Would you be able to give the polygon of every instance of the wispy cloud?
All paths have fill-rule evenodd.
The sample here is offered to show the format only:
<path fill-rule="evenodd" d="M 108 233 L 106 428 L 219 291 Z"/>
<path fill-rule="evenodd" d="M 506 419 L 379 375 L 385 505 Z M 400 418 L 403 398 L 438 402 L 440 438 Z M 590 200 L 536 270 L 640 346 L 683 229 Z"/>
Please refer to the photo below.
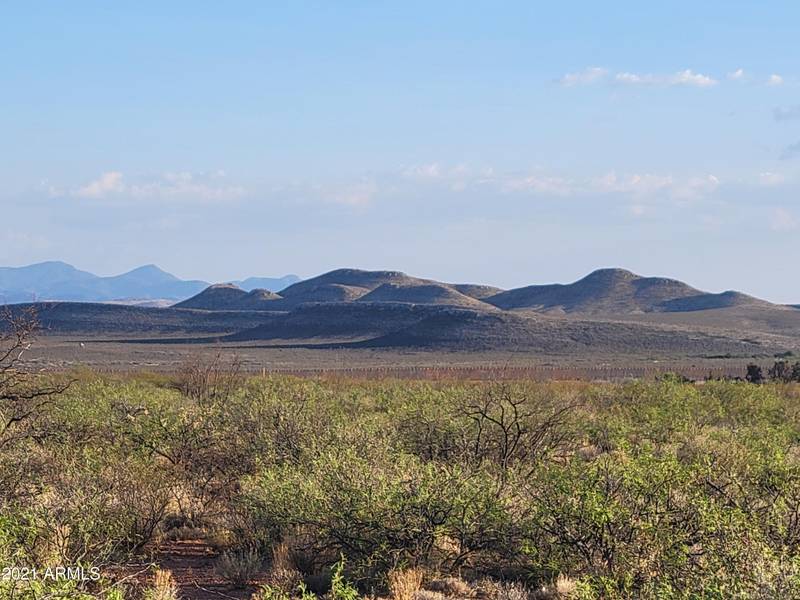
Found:
<path fill-rule="evenodd" d="M 684 200 L 696 199 L 713 192 L 720 185 L 720 180 L 714 175 L 693 176 L 686 178 L 677 178 L 670 175 L 648 174 L 632 174 L 625 176 L 618 176 L 615 172 L 611 172 L 593 180 L 590 187 L 592 191 L 603 193 L 618 193 L 625 194 L 640 198 L 650 196 L 665 194 L 675 199 Z"/>
<path fill-rule="evenodd" d="M 70 191 L 68 195 L 77 198 L 95 200 L 107 200 L 112 199 L 142 201 L 156 200 L 161 201 L 177 200 L 185 201 L 215 202 L 235 199 L 244 195 L 244 189 L 240 186 L 227 182 L 225 173 L 221 171 L 211 174 L 195 174 L 187 172 L 168 172 L 156 177 L 140 178 L 130 181 L 120 171 L 111 171 L 101 174 L 98 178 Z"/>
<path fill-rule="evenodd" d="M 720 184 L 719 178 L 712 174 L 685 176 L 651 173 L 637 173 L 618 175 L 614 170 L 598 177 L 581 178 L 565 176 L 539 168 L 523 173 L 505 173 L 493 168 L 471 169 L 461 165 L 455 168 L 447 168 L 438 163 L 429 164 L 402 170 L 403 177 L 421 185 L 445 186 L 452 191 L 468 191 L 472 189 L 491 190 L 507 194 L 525 194 L 554 197 L 590 196 L 600 194 L 617 194 L 641 199 L 658 196 L 671 198 L 675 200 L 691 200 L 703 197 L 714 192 Z M 457 181 L 459 185 L 452 185 Z"/>
<path fill-rule="evenodd" d="M 504 191 L 513 192 L 530 192 L 538 194 L 545 194 L 557 196 L 567 196 L 577 192 L 577 187 L 575 182 L 560 177 L 545 175 L 537 173 L 519 177 L 512 177 L 504 178 L 502 185 Z"/>
<path fill-rule="evenodd" d="M 771 74 L 767 81 L 767 85 L 772 86 L 778 86 L 783 85 L 784 79 L 781 75 L 775 74 Z"/>
<path fill-rule="evenodd" d="M 426 199 L 441 198 L 445 201 L 472 201 L 482 197 L 511 202 L 525 198 L 560 200 L 599 197 L 616 197 L 641 208 L 634 210 L 643 213 L 659 203 L 670 202 L 677 204 L 701 199 L 714 193 L 721 181 L 713 174 L 678 175 L 658 172 L 620 173 L 613 171 L 597 176 L 578 176 L 536 167 L 521 171 L 506 171 L 488 166 L 472 167 L 462 164 L 449 165 L 441 162 L 431 162 L 350 178 L 338 178 L 319 181 L 300 181 L 262 189 L 258 197 L 260 201 L 287 204 L 327 205 L 362 211 L 376 209 L 383 205 L 407 198 Z M 190 206 L 195 203 L 218 203 L 235 199 L 256 197 L 239 186 L 229 183 L 224 174 L 196 175 L 189 173 L 167 173 L 154 178 L 129 178 L 119 171 L 111 171 L 65 193 L 51 194 L 56 197 L 69 197 L 95 202 L 124 205 L 149 202 L 175 203 Z"/>
<path fill-rule="evenodd" d="M 745 71 L 741 68 L 739 68 L 732 72 L 728 73 L 727 78 L 732 81 L 741 81 L 745 79 L 746 75 Z"/>
<path fill-rule="evenodd" d="M 666 75 L 641 74 L 626 72 L 618 73 L 615 77 L 615 82 L 620 84 L 635 85 L 666 86 L 666 87 L 677 86 L 684 86 L 705 88 L 714 86 L 719 82 L 715 79 L 707 75 L 693 72 L 690 68 L 673 74 Z"/>
<path fill-rule="evenodd" d="M 660 73 L 624 71 L 612 72 L 608 68 L 596 66 L 587 68 L 583 70 L 567 73 L 556 81 L 566 87 L 604 83 L 612 83 L 629 86 L 710 88 L 719 84 L 721 80 L 727 80 L 731 82 L 753 82 L 757 80 L 742 68 L 738 68 L 720 77 L 695 71 L 687 68 L 673 73 Z M 769 86 L 779 86 L 785 83 L 784 76 L 777 74 L 772 74 L 765 79 L 759 80 Z"/>
<path fill-rule="evenodd" d="M 73 191 L 74 196 L 82 198 L 98 199 L 123 191 L 125 187 L 123 180 L 123 175 L 121 172 L 113 171 L 104 173 L 96 179 Z"/>
<path fill-rule="evenodd" d="M 627 72 L 618 72 L 612 75 L 608 69 L 603 67 L 591 67 L 584 70 L 566 74 L 557 81 L 566 87 L 595 84 L 605 82 L 611 82 L 624 85 L 659 86 L 665 87 L 680 86 L 705 88 L 716 85 L 718 80 L 708 75 L 697 73 L 690 69 L 686 69 L 672 74 L 658 74 Z"/>
<path fill-rule="evenodd" d="M 416 179 L 432 179 L 441 177 L 443 173 L 442 167 L 437 163 L 431 163 L 429 164 L 417 165 L 405 168 L 402 172 L 405 177 Z"/>
<path fill-rule="evenodd" d="M 608 69 L 601 67 L 591 67 L 582 71 L 566 74 L 558 80 L 560 84 L 569 87 L 579 85 L 585 85 L 599 82 L 606 78 L 608 74 Z"/>

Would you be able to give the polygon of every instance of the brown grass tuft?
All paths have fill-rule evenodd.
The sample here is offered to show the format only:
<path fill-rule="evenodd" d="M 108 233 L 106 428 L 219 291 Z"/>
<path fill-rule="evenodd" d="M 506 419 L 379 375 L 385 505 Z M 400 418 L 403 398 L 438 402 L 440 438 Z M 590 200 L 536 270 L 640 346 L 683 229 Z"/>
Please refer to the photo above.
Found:
<path fill-rule="evenodd" d="M 150 588 L 146 589 L 143 596 L 143 600 L 179 600 L 178 589 L 173 577 L 171 571 L 158 569 L 154 573 L 154 580 L 153 584 Z"/>
<path fill-rule="evenodd" d="M 271 586 L 284 592 L 289 595 L 296 590 L 298 586 L 302 581 L 302 575 L 295 566 L 289 547 L 284 541 L 272 547 L 272 560 L 269 571 L 269 580 Z"/>
<path fill-rule="evenodd" d="M 414 600 L 416 592 L 420 590 L 423 579 L 422 571 L 418 569 L 407 569 L 403 570 L 393 570 L 388 573 L 388 581 L 389 587 L 393 600 Z"/>
<path fill-rule="evenodd" d="M 413 600 L 445 600 L 446 597 L 440 592 L 422 589 L 417 591 L 414 595 Z"/>
<path fill-rule="evenodd" d="M 215 571 L 222 578 L 236 586 L 243 586 L 252 581 L 262 568 L 264 562 L 258 552 L 252 549 L 224 553 L 218 558 L 215 564 Z"/>
<path fill-rule="evenodd" d="M 477 585 L 479 596 L 488 600 L 529 600 L 533 597 L 525 586 L 518 582 L 500 581 L 488 578 L 480 581 Z"/>
<path fill-rule="evenodd" d="M 429 591 L 439 592 L 446 596 L 458 598 L 471 598 L 475 596 L 475 591 L 469 583 L 457 577 L 447 577 L 430 581 L 425 587 Z"/>

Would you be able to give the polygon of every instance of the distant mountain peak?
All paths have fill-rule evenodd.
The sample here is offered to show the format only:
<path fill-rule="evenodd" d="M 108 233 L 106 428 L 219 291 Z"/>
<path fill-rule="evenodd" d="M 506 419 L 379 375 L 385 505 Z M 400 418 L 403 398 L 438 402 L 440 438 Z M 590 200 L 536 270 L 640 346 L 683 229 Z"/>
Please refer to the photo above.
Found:
<path fill-rule="evenodd" d="M 192 297 L 209 286 L 206 281 L 183 280 L 165 271 L 155 264 L 146 264 L 119 275 L 104 277 L 80 270 L 62 261 L 47 261 L 22 267 L 0 267 L 0 303 L 15 303 L 45 300 L 93 302 L 126 301 L 134 299 L 141 301 L 153 300 L 180 301 Z M 251 278 L 247 280 L 246 291 L 259 288 L 279 290 L 299 280 L 295 275 L 281 278 Z"/>
<path fill-rule="evenodd" d="M 154 264 L 146 264 L 131 270 L 127 273 L 135 273 L 139 272 L 144 273 L 152 272 L 157 273 L 167 273 L 162 269 Z"/>
<path fill-rule="evenodd" d="M 643 278 L 642 277 L 628 270 L 620 268 L 601 268 L 603 269 L 598 269 L 585 276 L 582 281 L 629 281 L 639 279 Z"/>
<path fill-rule="evenodd" d="M 218 283 L 210 285 L 205 291 L 212 290 L 231 289 L 235 290 L 244 291 L 241 287 L 236 284 L 231 282 L 225 283 Z"/>

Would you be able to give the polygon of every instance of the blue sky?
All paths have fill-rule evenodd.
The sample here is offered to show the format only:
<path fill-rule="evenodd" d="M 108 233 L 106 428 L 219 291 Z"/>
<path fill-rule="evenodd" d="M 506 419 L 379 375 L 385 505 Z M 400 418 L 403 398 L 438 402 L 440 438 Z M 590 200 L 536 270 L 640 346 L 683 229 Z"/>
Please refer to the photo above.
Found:
<path fill-rule="evenodd" d="M 218 280 L 293 272 L 306 277 L 340 266 L 398 269 L 418 276 L 510 286 L 573 280 L 597 267 L 622 266 L 647 275 L 674 276 L 711 291 L 735 288 L 777 301 L 800 302 L 796 265 L 800 250 L 800 68 L 796 54 L 800 4 L 793 2 L 556 2 L 194 2 L 6 4 L 0 23 L 0 265 L 18 265 L 56 258 L 105 275 L 153 262 L 182 277 Z"/>

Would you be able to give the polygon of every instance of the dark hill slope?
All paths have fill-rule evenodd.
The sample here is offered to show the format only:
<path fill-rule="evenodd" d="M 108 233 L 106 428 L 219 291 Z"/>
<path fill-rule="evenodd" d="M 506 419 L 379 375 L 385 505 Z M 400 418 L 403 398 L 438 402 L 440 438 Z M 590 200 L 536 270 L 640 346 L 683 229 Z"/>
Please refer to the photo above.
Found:
<path fill-rule="evenodd" d="M 125 333 L 158 334 L 198 334 L 217 333 L 224 334 L 255 327 L 269 321 L 272 317 L 271 313 L 252 311 L 204 311 L 168 308 L 156 308 L 94 303 L 62 303 L 17 304 L 7 307 L 13 314 L 33 309 L 44 334 L 75 334 L 96 335 Z"/>
<path fill-rule="evenodd" d="M 321 304 L 303 304 L 290 312 L 261 326 L 231 335 L 228 339 L 234 341 L 312 339 L 360 339 L 383 335 L 392 331 L 414 324 L 427 316 L 446 309 L 442 307 L 397 303 L 325 303 Z"/>
<path fill-rule="evenodd" d="M 244 298 L 247 294 L 244 290 L 233 284 L 216 284 L 206 288 L 198 294 L 186 300 L 175 305 L 174 308 L 198 309 L 203 310 L 224 310 L 229 309 L 234 306 Z"/>
<path fill-rule="evenodd" d="M 598 353 L 605 354 L 649 356 L 728 354 L 735 356 L 759 355 L 775 349 L 750 341 L 672 328 L 645 325 L 569 320 L 504 313 L 482 313 L 470 311 L 451 311 L 430 315 L 409 326 L 384 335 L 360 342 L 359 347 L 416 348 L 446 350 L 502 350 L 581 355 Z"/>
<path fill-rule="evenodd" d="M 280 306 L 281 297 L 277 294 L 268 290 L 256 288 L 250 291 L 243 297 L 239 301 L 237 307 L 242 310 L 278 310 Z"/>
<path fill-rule="evenodd" d="M 484 300 L 489 297 L 494 296 L 505 290 L 493 286 L 476 284 L 451 284 L 450 287 L 467 296 L 480 300 Z"/>
<path fill-rule="evenodd" d="M 305 287 L 299 291 L 291 291 L 288 296 L 283 297 L 284 301 L 287 305 L 294 306 L 304 303 L 335 302 L 347 302 L 356 300 L 369 292 L 370 288 L 360 286 L 337 283 L 321 283 L 317 285 Z"/>
<path fill-rule="evenodd" d="M 298 343 L 336 343 L 351 347 L 424 349 L 448 351 L 472 351 L 495 350 L 584 355 L 591 354 L 658 356 L 721 354 L 736 356 L 762 355 L 785 349 L 781 343 L 760 343 L 731 335 L 727 336 L 651 324 L 623 323 L 566 319 L 537 315 L 491 311 L 480 311 L 454 307 L 397 303 L 343 303 L 333 304 L 304 305 L 255 328 L 228 336 L 227 341 L 259 341 Z"/>
<path fill-rule="evenodd" d="M 216 284 L 207 288 L 195 296 L 175 305 L 174 308 L 181 309 L 196 309 L 209 311 L 228 310 L 281 310 L 280 296 L 267 290 L 257 289 L 247 292 L 232 284 Z"/>
<path fill-rule="evenodd" d="M 550 312 L 577 313 L 589 315 L 620 315 L 653 312 L 676 312 L 736 306 L 759 301 L 742 294 L 728 292 L 721 294 L 707 294 L 680 281 L 664 278 L 642 277 L 623 269 L 601 269 L 572 284 L 558 284 L 524 287 L 500 293 L 484 300 L 502 309 L 528 309 Z"/>
<path fill-rule="evenodd" d="M 718 294 L 710 293 L 706 293 L 693 296 L 684 297 L 666 301 L 661 304 L 662 312 L 687 312 L 749 306 L 770 308 L 768 307 L 780 308 L 770 303 L 739 292 L 731 291 L 727 291 Z"/>
<path fill-rule="evenodd" d="M 443 305 L 464 307 L 479 310 L 496 310 L 494 307 L 462 293 L 445 284 L 437 283 L 415 282 L 408 284 L 384 283 L 358 299 L 359 302 L 394 302 L 420 304 Z"/>

